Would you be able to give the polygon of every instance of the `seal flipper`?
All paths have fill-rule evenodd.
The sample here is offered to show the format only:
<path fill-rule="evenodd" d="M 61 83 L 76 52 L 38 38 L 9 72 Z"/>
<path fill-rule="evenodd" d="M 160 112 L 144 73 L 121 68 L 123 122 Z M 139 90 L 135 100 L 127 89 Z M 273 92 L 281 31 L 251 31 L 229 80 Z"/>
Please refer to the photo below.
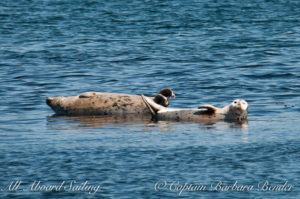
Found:
<path fill-rule="evenodd" d="M 89 98 L 95 96 L 95 92 L 86 92 L 81 94 L 80 93 L 79 98 Z"/>
<path fill-rule="evenodd" d="M 150 106 L 151 108 L 152 109 L 156 112 L 166 109 L 165 107 L 159 104 L 155 103 L 153 99 L 150 98 L 143 95 L 141 95 L 141 96 L 146 104 Z"/>
<path fill-rule="evenodd" d="M 216 111 L 219 109 L 211 105 L 202 105 L 197 108 L 199 109 L 206 109 L 205 113 L 209 114 L 213 114 L 217 112 Z"/>

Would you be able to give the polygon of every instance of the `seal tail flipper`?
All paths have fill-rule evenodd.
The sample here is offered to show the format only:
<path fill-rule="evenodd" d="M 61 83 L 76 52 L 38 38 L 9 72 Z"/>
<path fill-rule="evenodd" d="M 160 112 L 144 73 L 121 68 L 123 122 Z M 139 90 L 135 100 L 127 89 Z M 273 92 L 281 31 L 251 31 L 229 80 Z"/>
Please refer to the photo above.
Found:
<path fill-rule="evenodd" d="M 141 96 L 143 100 L 147 106 L 151 111 L 153 114 L 153 111 L 155 116 L 156 112 L 160 111 L 161 110 L 166 109 L 165 107 L 155 103 L 153 100 L 153 99 L 150 98 L 143 95 L 141 95 Z"/>
<path fill-rule="evenodd" d="M 219 109 L 211 105 L 202 105 L 197 108 L 199 109 L 206 109 L 206 111 L 208 114 L 212 114 L 217 113 L 215 112 Z"/>

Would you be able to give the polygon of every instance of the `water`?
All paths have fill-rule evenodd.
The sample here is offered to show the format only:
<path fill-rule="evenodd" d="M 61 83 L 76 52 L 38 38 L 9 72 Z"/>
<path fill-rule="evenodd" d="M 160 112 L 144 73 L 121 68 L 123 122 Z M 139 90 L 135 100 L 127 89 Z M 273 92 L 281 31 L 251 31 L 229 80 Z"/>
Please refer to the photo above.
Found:
<path fill-rule="evenodd" d="M 1 138 L 0 198 L 216 198 L 299 198 L 300 102 L 300 2 L 296 0 L 210 1 L 195 0 L 191 1 L 135 1 L 31 0 L 1 0 L 0 5 L 0 89 L 1 103 L 0 134 Z M 171 107 L 193 108 L 201 104 L 210 104 L 220 107 L 226 105 L 236 98 L 246 99 L 249 104 L 248 125 L 240 126 L 228 123 L 208 124 L 140 121 L 126 121 L 97 117 L 50 117 L 54 112 L 44 103 L 47 96 L 69 96 L 88 91 L 117 92 L 121 93 L 154 95 L 163 87 L 171 87 L 177 96 L 171 103 Z M 220 182 L 224 185 L 254 186 L 253 190 L 222 189 L 216 185 Z M 282 186 L 287 182 L 286 190 L 266 190 L 263 183 Z M 39 182 L 39 186 L 63 185 L 61 189 L 49 191 L 33 187 Z M 203 185 L 205 190 L 181 190 L 185 183 L 190 186 Z M 21 181 L 20 186 L 12 190 L 14 184 Z M 87 185 L 95 187 L 87 192 Z"/>

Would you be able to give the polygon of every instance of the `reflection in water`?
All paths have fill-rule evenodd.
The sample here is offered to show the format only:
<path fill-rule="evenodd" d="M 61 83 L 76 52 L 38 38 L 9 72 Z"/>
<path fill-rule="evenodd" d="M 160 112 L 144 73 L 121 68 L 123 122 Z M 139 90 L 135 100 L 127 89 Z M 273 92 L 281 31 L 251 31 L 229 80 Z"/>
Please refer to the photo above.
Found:
<path fill-rule="evenodd" d="M 56 115 L 47 118 L 48 124 L 52 126 L 59 125 L 63 122 L 65 126 L 66 125 L 75 126 L 78 128 L 100 128 L 110 124 L 128 124 L 128 125 L 136 123 L 143 123 L 147 124 L 152 122 L 150 117 L 141 116 L 137 117 L 133 115 L 128 115 L 123 117 L 111 116 L 72 116 L 74 117 L 66 116 L 54 116 Z"/>
<path fill-rule="evenodd" d="M 241 122 L 235 122 L 231 123 L 225 122 L 207 123 L 203 123 L 206 125 L 201 127 L 203 129 L 221 129 L 236 128 L 247 129 L 248 127 L 248 122 L 249 121 L 245 120 Z"/>
<path fill-rule="evenodd" d="M 172 130 L 175 126 L 182 125 L 196 124 L 192 122 L 185 122 L 163 121 L 156 121 L 151 119 L 151 117 L 143 116 L 139 116 L 129 115 L 120 117 L 118 116 L 78 116 L 74 117 L 66 116 L 54 116 L 49 117 L 48 116 L 47 121 L 49 126 L 54 129 L 72 129 L 77 128 L 75 129 L 82 128 L 102 128 L 108 125 L 114 125 L 125 127 L 140 125 L 142 124 L 142 128 L 141 131 L 147 131 L 155 129 L 165 131 Z M 232 123 L 223 122 L 209 123 L 198 123 L 200 129 L 241 129 L 248 130 L 248 121 Z"/>
<path fill-rule="evenodd" d="M 241 137 L 244 142 L 248 142 L 248 120 L 247 120 L 240 122 L 236 122 L 232 123 L 222 122 L 211 124 L 207 124 L 204 126 L 199 127 L 202 129 L 209 130 L 213 129 L 215 130 L 214 133 L 221 134 L 235 133 L 238 135 L 243 136 Z M 226 131 L 229 130 L 230 128 L 230 131 Z"/>

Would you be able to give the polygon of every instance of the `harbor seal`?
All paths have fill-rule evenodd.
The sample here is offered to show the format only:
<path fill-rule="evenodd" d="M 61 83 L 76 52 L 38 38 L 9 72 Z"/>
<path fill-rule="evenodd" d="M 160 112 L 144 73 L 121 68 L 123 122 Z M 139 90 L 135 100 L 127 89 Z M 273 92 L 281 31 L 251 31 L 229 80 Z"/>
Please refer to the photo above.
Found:
<path fill-rule="evenodd" d="M 148 106 L 140 95 L 135 95 L 114 93 L 92 92 L 87 92 L 81 94 L 77 96 L 61 97 L 48 97 L 45 102 L 50 106 L 57 115 L 79 116 L 80 115 L 124 115 L 130 114 L 141 115 L 145 115 L 150 117 L 154 114 Z M 170 97 L 175 96 L 172 90 L 168 88 L 161 90 L 155 98 L 147 98 L 160 106 L 165 107 L 169 105 L 169 101 Z"/>
<path fill-rule="evenodd" d="M 247 119 L 248 111 L 248 103 L 244 100 L 240 99 L 236 99 L 230 104 L 222 108 L 217 108 L 211 105 L 202 105 L 197 108 L 200 109 L 204 109 L 207 114 L 212 115 L 222 115 L 224 116 L 224 120 L 235 121 L 241 121 Z"/>
<path fill-rule="evenodd" d="M 174 97 L 176 97 L 172 90 L 170 88 L 166 88 L 164 89 L 163 89 L 157 94 L 153 100 L 154 100 L 154 102 L 163 106 L 166 107 L 170 104 L 169 99 L 170 101 L 170 97 L 176 98 Z"/>
<path fill-rule="evenodd" d="M 155 103 L 150 99 L 148 97 L 142 96 L 148 105 L 152 108 L 155 113 L 155 118 L 158 120 L 182 121 L 204 122 L 211 123 L 220 121 L 233 122 L 241 122 L 247 119 L 248 109 L 248 104 L 245 100 L 237 99 L 228 105 L 222 108 L 217 108 L 211 105 L 203 105 L 198 107 L 198 109 L 183 109 L 167 108 Z"/>
<path fill-rule="evenodd" d="M 175 97 L 175 95 L 170 88 L 163 89 L 154 97 L 147 97 L 143 95 L 136 95 L 113 93 L 91 92 L 83 93 L 77 96 L 63 97 L 47 97 L 46 102 L 54 111 L 58 115 L 78 116 L 85 115 L 104 115 L 120 117 L 126 117 L 132 115 L 136 117 L 140 117 L 158 120 L 181 121 L 186 121 L 212 123 L 220 121 L 233 122 L 240 122 L 247 119 L 248 109 L 248 104 L 245 100 L 237 99 L 228 105 L 222 108 L 217 108 L 211 105 L 202 105 L 197 108 L 199 109 L 184 109 L 168 108 L 170 97 Z"/>

